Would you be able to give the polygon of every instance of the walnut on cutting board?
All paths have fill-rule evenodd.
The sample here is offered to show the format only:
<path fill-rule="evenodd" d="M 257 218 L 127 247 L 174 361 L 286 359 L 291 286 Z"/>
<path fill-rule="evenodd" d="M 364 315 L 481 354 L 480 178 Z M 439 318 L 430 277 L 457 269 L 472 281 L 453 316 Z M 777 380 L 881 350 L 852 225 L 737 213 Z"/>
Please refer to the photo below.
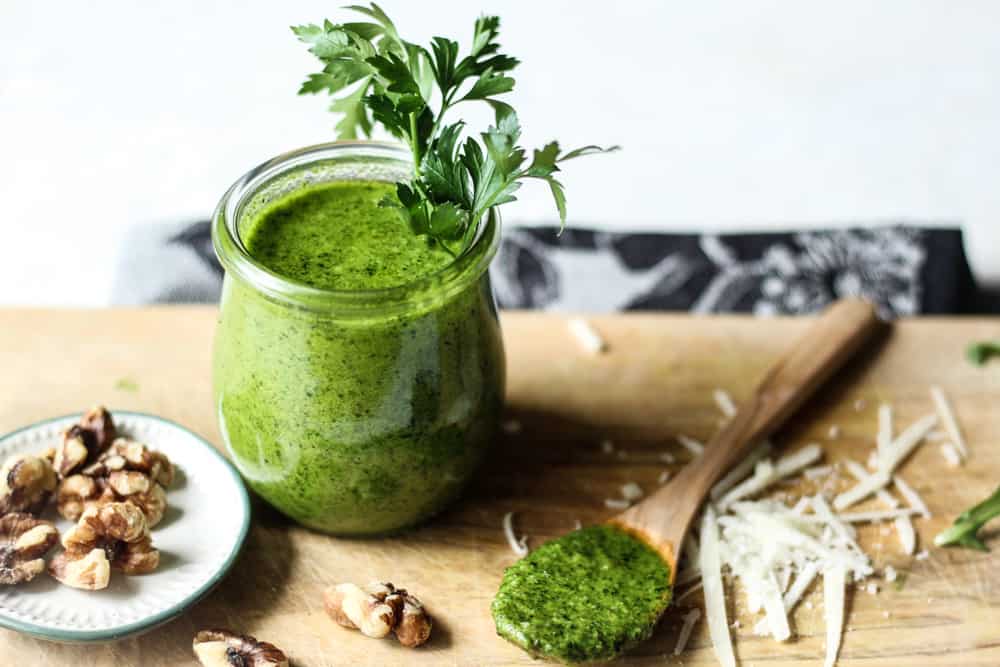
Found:
<path fill-rule="evenodd" d="M 403 589 L 397 589 L 391 583 L 373 582 L 364 589 L 352 583 L 337 584 L 324 591 L 324 608 L 333 620 L 344 627 L 359 630 L 368 637 L 381 638 L 393 633 L 401 644 L 408 647 L 416 647 L 428 641 L 432 627 L 432 621 L 420 601 Z"/>
<path fill-rule="evenodd" d="M 78 523 L 65 534 L 62 541 L 65 550 L 53 558 L 49 565 L 50 574 L 65 585 L 88 590 L 97 590 L 106 588 L 110 580 L 110 567 L 114 566 L 128 574 L 144 574 L 154 571 L 159 563 L 159 552 L 153 548 L 145 515 L 138 507 L 129 502 L 116 502 L 100 507 L 92 507 L 85 510 Z"/>
<path fill-rule="evenodd" d="M 30 581 L 45 569 L 44 555 L 58 542 L 58 532 L 53 524 L 47 521 L 40 520 L 29 514 L 23 513 L 10 513 L 0 518 L 0 585 L 11 585 Z"/>
<path fill-rule="evenodd" d="M 248 635 L 241 635 L 226 629 L 214 629 L 197 632 L 192 644 L 193 650 L 200 663 L 205 667 L 288 667 L 289 663 L 285 653 L 272 644 L 258 641 L 255 637 Z"/>

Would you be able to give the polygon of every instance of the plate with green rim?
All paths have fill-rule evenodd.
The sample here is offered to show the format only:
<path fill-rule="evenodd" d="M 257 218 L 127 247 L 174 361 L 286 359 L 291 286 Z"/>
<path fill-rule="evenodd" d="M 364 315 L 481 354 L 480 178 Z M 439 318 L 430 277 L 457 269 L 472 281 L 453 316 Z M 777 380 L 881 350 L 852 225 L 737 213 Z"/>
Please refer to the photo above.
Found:
<path fill-rule="evenodd" d="M 250 505 L 247 491 L 237 471 L 209 442 L 178 424 L 153 415 L 124 411 L 111 411 L 120 434 L 142 442 L 167 455 L 177 468 L 176 478 L 167 492 L 168 507 L 162 521 L 151 530 L 153 544 L 160 552 L 161 560 L 156 572 L 132 577 L 112 568 L 110 585 L 102 591 L 84 591 L 62 585 L 45 572 L 30 582 L 13 586 L 0 586 L 0 626 L 46 640 L 71 643 L 110 642 L 145 632 L 171 621 L 209 593 L 228 574 L 244 543 L 250 526 Z M 81 415 L 71 415 L 38 422 L 0 437 L 0 462 L 15 454 L 41 452 L 60 443 L 62 431 L 77 421 Z M 73 524 L 59 517 L 52 504 L 40 516 L 54 522 L 62 533 Z M 48 554 L 49 560 L 61 547 Z"/>

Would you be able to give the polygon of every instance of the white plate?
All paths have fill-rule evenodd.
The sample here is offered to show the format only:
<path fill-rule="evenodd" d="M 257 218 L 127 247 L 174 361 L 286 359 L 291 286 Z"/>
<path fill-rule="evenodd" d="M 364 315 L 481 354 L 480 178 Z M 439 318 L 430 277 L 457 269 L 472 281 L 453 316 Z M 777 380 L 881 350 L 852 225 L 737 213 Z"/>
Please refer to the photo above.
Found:
<path fill-rule="evenodd" d="M 175 481 L 167 492 L 168 508 L 162 521 L 152 531 L 153 544 L 160 552 L 160 565 L 154 573 L 130 577 L 113 568 L 109 587 L 101 591 L 84 591 L 63 586 L 45 572 L 26 584 L 0 587 L 0 626 L 50 640 L 65 642 L 95 642 L 115 640 L 152 629 L 172 619 L 206 595 L 228 572 L 243 545 L 249 527 L 250 507 L 246 490 L 234 467 L 202 438 L 174 423 L 152 415 L 121 411 L 111 411 L 119 432 L 165 453 L 178 469 Z M 44 421 L 0 437 L 0 463 L 12 454 L 38 452 L 60 443 L 62 431 L 80 418 L 80 414 Z M 50 506 L 41 517 L 54 521 L 62 533 L 71 526 Z"/>

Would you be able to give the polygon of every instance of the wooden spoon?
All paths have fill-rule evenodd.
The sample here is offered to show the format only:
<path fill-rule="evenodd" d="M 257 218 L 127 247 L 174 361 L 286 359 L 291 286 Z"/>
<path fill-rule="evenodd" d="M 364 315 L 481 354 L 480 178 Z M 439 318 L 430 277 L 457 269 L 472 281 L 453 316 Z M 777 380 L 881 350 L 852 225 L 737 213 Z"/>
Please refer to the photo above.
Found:
<path fill-rule="evenodd" d="M 683 469 L 674 480 L 638 504 L 612 518 L 609 525 L 581 529 L 547 543 L 507 569 L 492 608 L 498 634 L 538 656 L 574 663 L 611 659 L 651 635 L 658 618 L 668 606 L 677 570 L 678 552 L 690 524 L 713 484 L 754 446 L 773 432 L 870 338 L 880 325 L 872 306 L 859 300 L 844 300 L 831 306 L 796 345 L 773 366 L 754 394 L 706 448 L 702 455 Z M 668 580 L 658 579 L 666 568 Z"/>
<path fill-rule="evenodd" d="M 832 375 L 848 361 L 882 325 L 870 303 L 855 299 L 845 299 L 831 305 L 796 344 L 777 361 L 749 399 L 740 406 L 737 413 L 708 444 L 701 456 L 689 464 L 670 482 L 642 501 L 611 519 L 612 524 L 653 547 L 669 566 L 672 585 L 676 577 L 678 553 L 690 525 L 712 485 L 735 464 L 748 454 L 751 448 L 772 434 Z"/>

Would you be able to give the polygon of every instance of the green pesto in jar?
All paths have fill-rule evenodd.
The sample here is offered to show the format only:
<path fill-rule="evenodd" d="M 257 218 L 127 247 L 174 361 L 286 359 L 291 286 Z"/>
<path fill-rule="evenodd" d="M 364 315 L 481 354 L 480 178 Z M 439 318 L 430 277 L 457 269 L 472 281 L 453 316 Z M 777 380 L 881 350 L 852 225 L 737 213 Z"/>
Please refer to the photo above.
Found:
<path fill-rule="evenodd" d="M 456 291 L 438 293 L 433 286 L 414 288 L 414 302 L 388 314 L 380 311 L 376 296 L 364 314 L 344 318 L 336 307 L 311 309 L 270 297 L 241 278 L 227 273 L 222 295 L 215 356 L 215 396 L 220 428 L 231 456 L 251 488 L 275 507 L 306 526 L 341 535 L 368 535 L 392 532 L 425 520 L 456 498 L 482 460 L 498 424 L 504 388 L 503 348 L 487 272 L 473 275 Z M 307 185 L 265 205 L 242 225 L 242 240 L 253 259 L 285 278 L 326 290 L 373 290 L 414 284 L 417 279 L 447 270 L 452 257 L 413 233 L 395 209 L 378 206 L 383 197 L 395 195 L 395 185 L 389 182 L 348 180 Z"/>
<path fill-rule="evenodd" d="M 609 524 L 583 528 L 545 544 L 506 570 L 501 585 L 492 605 L 492 611 L 498 634 L 535 655 L 568 663 L 592 662 L 611 659 L 650 636 L 657 621 L 671 601 L 670 568 L 651 547 Z"/>

